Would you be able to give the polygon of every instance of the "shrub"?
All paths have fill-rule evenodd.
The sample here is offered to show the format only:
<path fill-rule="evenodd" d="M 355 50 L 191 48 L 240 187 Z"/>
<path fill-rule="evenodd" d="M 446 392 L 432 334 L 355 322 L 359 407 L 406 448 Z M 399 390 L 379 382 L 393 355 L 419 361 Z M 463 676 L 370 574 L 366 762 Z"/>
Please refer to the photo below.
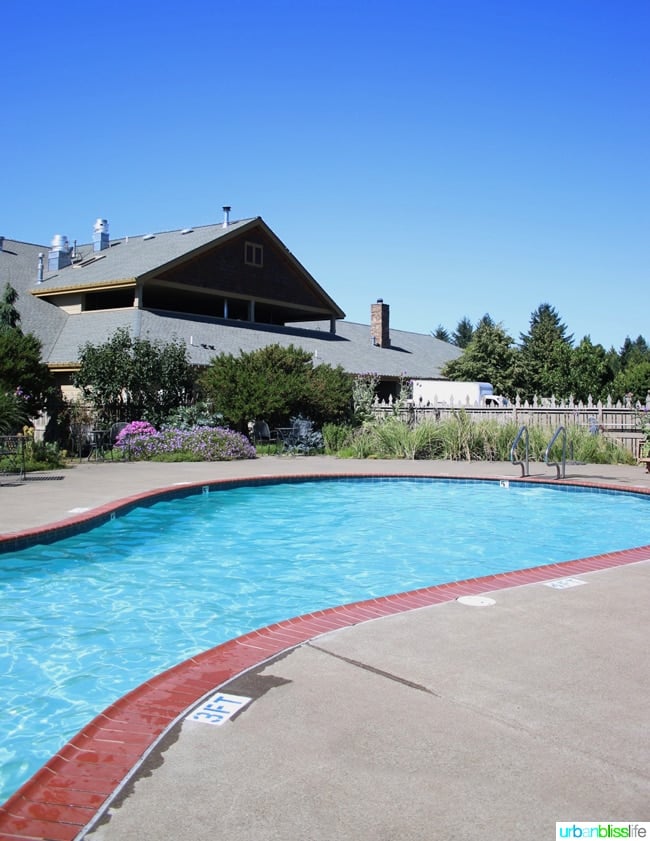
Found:
<path fill-rule="evenodd" d="M 352 399 L 351 377 L 339 366 L 334 368 L 327 364 L 314 364 L 313 354 L 293 346 L 270 345 L 263 348 L 236 356 L 223 353 L 214 358 L 199 378 L 199 386 L 217 411 L 221 412 L 226 422 L 241 431 L 245 430 L 249 421 L 254 418 L 266 420 L 271 427 L 283 426 L 290 414 L 301 412 L 310 415 L 317 423 L 341 421 L 349 416 Z"/>
<path fill-rule="evenodd" d="M 188 406 L 181 406 L 174 410 L 167 418 L 163 425 L 163 429 L 168 427 L 187 430 L 196 427 L 215 427 L 221 424 L 223 420 L 223 415 L 213 410 L 211 404 L 207 401 L 199 401 Z"/>
<path fill-rule="evenodd" d="M 148 457 L 150 439 L 158 435 L 157 430 L 148 421 L 133 421 L 125 426 L 118 434 L 114 444 L 115 448 L 128 451 L 129 457 L 137 460 Z"/>
<path fill-rule="evenodd" d="M 116 447 L 128 448 L 131 457 L 137 460 L 178 461 L 219 461 L 255 458 L 257 452 L 245 436 L 224 427 L 197 427 L 190 429 L 167 428 L 158 432 L 143 422 L 134 422 L 139 425 L 139 431 L 130 434 L 127 430 L 135 424 L 129 424 L 118 436 Z"/>
<path fill-rule="evenodd" d="M 173 409 L 186 403 L 193 387 L 194 371 L 188 359 L 186 346 L 182 341 L 174 339 L 170 344 L 131 336 L 128 330 L 121 328 L 116 330 L 108 341 L 95 346 L 88 342 L 79 350 L 80 367 L 73 379 L 75 386 L 83 390 L 84 398 L 94 406 L 96 416 L 104 423 L 135 418 L 146 418 L 159 425 Z"/>
<path fill-rule="evenodd" d="M 121 446 L 124 441 L 132 436 L 147 436 L 156 435 L 157 431 L 153 425 L 146 421 L 134 421 L 127 424 L 118 434 L 116 438 L 116 444 Z"/>
<path fill-rule="evenodd" d="M 43 471 L 60 469 L 65 466 L 65 459 L 68 451 L 60 449 L 58 443 L 37 441 L 32 443 L 30 453 L 30 447 L 26 445 L 26 471 Z"/>
<path fill-rule="evenodd" d="M 324 448 L 324 441 L 322 433 L 314 428 L 314 422 L 299 415 L 290 419 L 290 423 L 293 431 L 291 441 L 288 448 L 292 453 L 306 455 L 318 452 L 322 452 Z"/>
<path fill-rule="evenodd" d="M 22 438 L 18 438 L 19 444 L 16 453 L 0 459 L 0 472 L 17 472 L 24 464 L 25 472 L 54 470 L 65 467 L 66 451 L 60 449 L 58 444 L 54 443 L 34 440 L 34 427 L 25 426 L 22 430 Z"/>
<path fill-rule="evenodd" d="M 377 387 L 380 381 L 379 375 L 375 373 L 368 373 L 355 375 L 352 382 L 353 417 L 356 424 L 362 424 L 366 422 L 371 422 L 373 417 L 372 407 L 375 399 Z"/>
<path fill-rule="evenodd" d="M 325 453 L 329 455 L 335 455 L 348 446 L 353 434 L 352 429 L 348 426 L 331 423 L 327 423 L 323 425 L 322 431 Z"/>
<path fill-rule="evenodd" d="M 25 404 L 15 392 L 7 392 L 0 387 L 0 435 L 9 434 L 13 434 L 25 424 L 27 420 L 27 413 Z"/>

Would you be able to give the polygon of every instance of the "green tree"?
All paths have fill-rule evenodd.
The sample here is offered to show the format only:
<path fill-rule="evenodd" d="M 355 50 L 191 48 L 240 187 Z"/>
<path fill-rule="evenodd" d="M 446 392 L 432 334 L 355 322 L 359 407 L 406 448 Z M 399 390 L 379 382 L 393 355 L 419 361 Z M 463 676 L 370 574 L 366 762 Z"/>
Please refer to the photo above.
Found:
<path fill-rule="evenodd" d="M 612 384 L 611 391 L 613 399 L 623 401 L 629 395 L 633 403 L 639 402 L 645 405 L 648 393 L 650 392 L 650 361 L 640 361 L 635 364 L 630 364 L 616 375 Z"/>
<path fill-rule="evenodd" d="M 455 330 L 452 334 L 452 343 L 461 348 L 466 348 L 471 341 L 474 333 L 474 329 L 472 323 L 467 317 L 463 317 L 459 322 Z"/>
<path fill-rule="evenodd" d="M 447 329 L 441 324 L 430 334 L 435 338 L 444 342 L 451 343 L 451 337 Z"/>
<path fill-rule="evenodd" d="M 87 343 L 80 349 L 80 368 L 74 378 L 75 386 L 82 389 L 86 398 L 93 406 L 99 420 L 105 423 L 116 421 L 147 420 L 155 425 L 160 425 L 172 411 L 191 400 L 194 375 L 184 344 L 176 341 L 165 343 L 131 337 L 126 329 L 118 329 L 108 341 L 99 345 Z"/>
<path fill-rule="evenodd" d="M 33 417 L 43 410 L 53 393 L 53 380 L 48 368 L 41 360 L 41 342 L 32 334 L 23 334 L 18 327 L 0 329 L 0 390 L 13 393 L 21 400 L 28 416 Z"/>
<path fill-rule="evenodd" d="M 17 418 L 12 421 L 12 425 L 25 423 L 29 417 L 33 417 L 43 410 L 54 395 L 54 387 L 52 375 L 41 359 L 42 345 L 34 334 L 23 334 L 20 325 L 20 315 L 15 306 L 18 299 L 18 292 L 7 282 L 0 300 L 0 390 L 8 396 L 4 402 L 5 411 L 9 410 L 8 418 L 15 413 L 10 410 L 13 404 L 18 413 Z"/>
<path fill-rule="evenodd" d="M 344 420 L 351 410 L 351 378 L 340 367 L 336 368 L 323 364 L 314 367 L 311 354 L 293 346 L 285 347 L 276 344 L 251 352 L 238 355 L 221 354 L 213 359 L 199 379 L 201 389 L 211 401 L 216 411 L 220 412 L 229 423 L 241 431 L 246 431 L 248 422 L 255 419 L 267 421 L 271 426 L 282 426 L 293 415 L 302 414 L 319 423 Z"/>
<path fill-rule="evenodd" d="M 4 289 L 2 297 L 0 299 L 0 331 L 11 329 L 19 329 L 20 315 L 15 306 L 18 298 L 18 292 L 7 282 Z"/>
<path fill-rule="evenodd" d="M 606 357 L 609 374 L 609 381 L 611 382 L 621 369 L 621 360 L 619 354 L 614 347 L 611 347 L 606 353 Z"/>
<path fill-rule="evenodd" d="M 512 345 L 513 341 L 501 324 L 496 324 L 487 313 L 479 322 L 462 356 L 447 363 L 442 372 L 444 376 L 457 381 L 484 381 L 492 384 L 496 393 L 512 397 L 515 373 L 516 353 Z"/>
<path fill-rule="evenodd" d="M 28 421 L 27 415 L 24 402 L 13 392 L 9 392 L 5 391 L 0 388 L 0 435 L 10 435 L 17 434 Z"/>
<path fill-rule="evenodd" d="M 650 350 L 644 337 L 640 334 L 634 342 L 627 336 L 624 343 L 619 352 L 620 369 L 623 370 L 630 366 L 643 362 L 650 361 Z"/>
<path fill-rule="evenodd" d="M 576 400 L 586 402 L 590 396 L 595 400 L 605 398 L 612 381 L 612 376 L 607 352 L 601 344 L 593 345 L 589 336 L 585 336 L 577 347 L 573 350 L 571 359 L 569 388 Z"/>
<path fill-rule="evenodd" d="M 516 380 L 517 389 L 522 397 L 529 400 L 536 396 L 553 396 L 560 398 L 570 397 L 571 389 L 572 336 L 567 336 L 566 329 L 555 309 L 549 303 L 543 303 L 531 315 L 529 332 L 520 336 L 521 343 L 518 358 L 518 370 Z"/>
<path fill-rule="evenodd" d="M 313 367 L 309 374 L 308 381 L 307 398 L 302 412 L 320 426 L 326 423 L 340 423 L 349 420 L 352 415 L 352 377 L 340 366 L 335 367 L 327 364 L 320 364 Z"/>

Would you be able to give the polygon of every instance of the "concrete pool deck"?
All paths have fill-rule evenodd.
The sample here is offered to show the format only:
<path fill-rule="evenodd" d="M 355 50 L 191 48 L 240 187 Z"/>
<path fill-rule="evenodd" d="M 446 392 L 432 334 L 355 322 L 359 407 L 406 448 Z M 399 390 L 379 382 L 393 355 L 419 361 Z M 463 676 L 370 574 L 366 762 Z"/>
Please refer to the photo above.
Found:
<path fill-rule="evenodd" d="M 166 696 L 135 693 L 131 706 L 116 704 L 87 731 L 87 741 L 74 740 L 43 771 L 0 808 L 0 841 L 20 838 L 201 841 L 221 837 L 356 841 L 554 837 L 555 821 L 650 820 L 650 741 L 648 736 L 650 607 L 650 549 L 455 585 L 322 613 L 251 635 L 195 658 L 187 667 L 148 686 Z M 0 536 L 19 535 L 86 516 L 80 509 L 108 509 L 115 501 L 183 483 L 199 484 L 228 478 L 307 475 L 419 475 L 516 479 L 520 471 L 507 463 L 400 462 L 268 457 L 248 462 L 208 464 L 82 464 L 62 473 L 63 478 L 0 486 Z M 650 475 L 640 466 L 567 465 L 567 481 L 650 491 Z M 185 718 L 199 696 L 217 690 L 254 699 L 235 717 L 219 728 Z M 475 594 L 495 600 L 493 605 L 469 606 L 456 601 L 457 596 Z M 533 463 L 532 478 L 553 481 L 554 470 Z M 162 736 L 152 745 L 151 726 Z"/>

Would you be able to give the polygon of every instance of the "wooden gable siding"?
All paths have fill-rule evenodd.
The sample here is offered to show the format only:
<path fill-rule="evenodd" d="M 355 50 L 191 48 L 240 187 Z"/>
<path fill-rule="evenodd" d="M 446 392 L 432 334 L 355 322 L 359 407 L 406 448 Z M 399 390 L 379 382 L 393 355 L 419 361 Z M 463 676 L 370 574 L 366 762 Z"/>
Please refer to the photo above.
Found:
<path fill-rule="evenodd" d="M 157 279 L 179 286 L 192 287 L 223 295 L 231 295 L 269 302 L 289 303 L 295 306 L 314 308 L 322 312 L 330 312 L 328 303 L 261 229 L 254 229 L 245 232 L 241 237 L 219 245 L 182 265 L 160 273 Z M 261 245 L 263 249 L 263 266 L 248 265 L 244 257 L 246 243 Z"/>

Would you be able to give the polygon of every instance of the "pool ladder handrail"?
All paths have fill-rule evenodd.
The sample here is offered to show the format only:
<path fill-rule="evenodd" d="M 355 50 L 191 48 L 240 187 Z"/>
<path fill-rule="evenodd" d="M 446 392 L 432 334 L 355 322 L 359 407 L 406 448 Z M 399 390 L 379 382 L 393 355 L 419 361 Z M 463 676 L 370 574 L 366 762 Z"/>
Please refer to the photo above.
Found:
<path fill-rule="evenodd" d="M 522 425 L 517 434 L 511 447 L 510 454 L 510 461 L 516 466 L 520 466 L 522 471 L 522 477 L 529 476 L 529 433 L 526 425 Z M 515 460 L 517 445 L 524 434 L 525 436 L 525 457 L 524 461 L 519 460 Z"/>
<path fill-rule="evenodd" d="M 544 459 L 545 463 L 550 467 L 554 466 L 557 472 L 556 479 L 565 478 L 566 474 L 566 458 L 567 436 L 566 430 L 564 426 L 560 425 L 554 434 L 546 449 Z M 561 433 L 563 434 L 562 445 L 562 458 L 561 463 L 549 461 L 549 455 L 553 445 Z"/>

